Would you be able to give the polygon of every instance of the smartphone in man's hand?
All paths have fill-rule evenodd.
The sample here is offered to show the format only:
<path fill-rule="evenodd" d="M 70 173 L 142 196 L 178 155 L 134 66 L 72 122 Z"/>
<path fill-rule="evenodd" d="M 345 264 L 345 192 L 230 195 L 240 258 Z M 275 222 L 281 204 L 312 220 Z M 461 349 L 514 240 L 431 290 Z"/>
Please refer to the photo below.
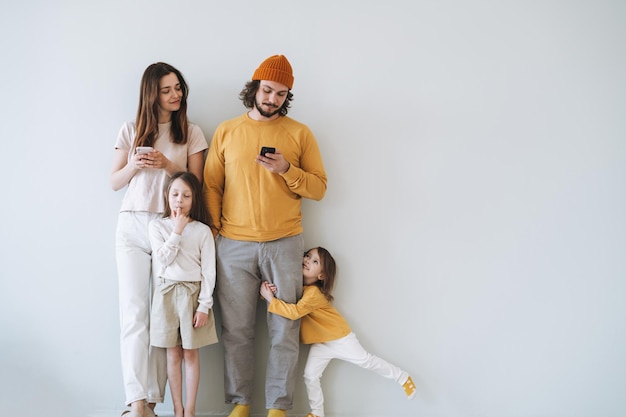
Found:
<path fill-rule="evenodd" d="M 261 148 L 260 155 L 265 157 L 266 155 L 266 153 L 270 153 L 274 154 L 276 150 L 275 147 L 268 147 L 264 146 Z"/>

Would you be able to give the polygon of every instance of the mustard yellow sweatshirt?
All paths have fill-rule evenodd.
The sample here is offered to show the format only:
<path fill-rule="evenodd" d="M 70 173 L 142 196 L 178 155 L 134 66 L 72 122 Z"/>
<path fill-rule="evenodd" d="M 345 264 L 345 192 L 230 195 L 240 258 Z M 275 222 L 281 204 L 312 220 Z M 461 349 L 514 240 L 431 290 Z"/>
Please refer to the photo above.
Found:
<path fill-rule="evenodd" d="M 287 303 L 274 297 L 268 307 L 269 311 L 289 319 L 294 320 L 301 318 L 300 339 L 303 344 L 307 344 L 322 343 L 334 340 L 347 336 L 351 331 L 350 327 L 344 318 L 330 303 L 322 293 L 318 287 L 314 285 L 303 286 L 303 297 L 295 304 Z"/>
<path fill-rule="evenodd" d="M 212 221 L 214 234 L 219 233 L 230 239 L 261 242 L 302 234 L 301 198 L 321 200 L 326 192 L 327 178 L 316 139 L 307 126 L 286 116 L 270 121 L 257 121 L 250 119 L 247 113 L 221 123 L 214 133 L 207 156 L 204 173 L 204 196 Z M 283 174 L 272 173 L 254 161 L 262 146 L 276 147 L 290 164 L 290 168 Z"/>

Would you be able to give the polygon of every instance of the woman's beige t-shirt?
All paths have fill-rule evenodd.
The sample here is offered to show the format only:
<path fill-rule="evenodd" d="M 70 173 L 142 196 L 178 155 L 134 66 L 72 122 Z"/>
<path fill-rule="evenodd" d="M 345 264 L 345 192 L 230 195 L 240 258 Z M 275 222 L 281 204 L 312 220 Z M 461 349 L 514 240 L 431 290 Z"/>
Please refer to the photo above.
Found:
<path fill-rule="evenodd" d="M 169 177 L 163 169 L 144 168 L 137 171 L 129 183 L 119 212 L 128 211 L 142 211 L 156 213 L 163 213 L 165 209 L 163 193 Z M 162 153 L 182 170 L 188 170 L 188 156 L 204 150 L 208 148 L 206 139 L 199 126 L 190 123 L 188 140 L 186 144 L 174 144 L 170 138 L 170 130 L 171 122 L 158 125 L 159 133 L 153 147 Z M 121 128 L 115 145 L 115 149 L 120 149 L 128 152 L 128 161 L 132 158 L 134 151 L 132 147 L 136 133 L 134 122 L 126 122 Z"/>

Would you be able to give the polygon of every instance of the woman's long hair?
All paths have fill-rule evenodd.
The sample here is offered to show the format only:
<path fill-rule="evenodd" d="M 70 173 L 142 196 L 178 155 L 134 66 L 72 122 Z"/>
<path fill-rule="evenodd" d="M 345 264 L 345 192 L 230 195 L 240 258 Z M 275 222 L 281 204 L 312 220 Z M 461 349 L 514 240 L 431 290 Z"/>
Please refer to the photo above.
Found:
<path fill-rule="evenodd" d="M 188 130 L 187 107 L 188 87 L 181 72 L 174 67 L 166 63 L 158 62 L 147 67 L 141 79 L 139 104 L 136 119 L 136 135 L 133 146 L 133 149 L 139 146 L 153 146 L 158 136 L 158 113 L 159 82 L 163 76 L 173 73 L 177 76 L 180 86 L 182 95 L 181 100 L 180 109 L 172 113 L 170 133 L 172 142 L 179 144 L 184 144 L 187 142 Z"/>
<path fill-rule="evenodd" d="M 253 80 L 247 82 L 244 88 L 240 93 L 239 96 L 243 103 L 246 108 L 250 109 L 254 108 L 256 96 L 258 90 L 260 85 L 260 80 Z M 293 100 L 293 93 L 290 91 L 288 91 L 287 96 L 284 102 L 279 111 L 279 116 L 286 116 L 292 100 Z"/>
<path fill-rule="evenodd" d="M 165 218 L 171 216 L 171 208 L 169 202 L 169 194 L 172 184 L 176 179 L 180 179 L 186 183 L 192 190 L 192 205 L 189 213 L 189 217 L 210 226 L 210 220 L 208 210 L 203 201 L 202 194 L 202 185 L 196 176 L 192 173 L 185 171 L 181 171 L 175 173 L 171 176 L 164 192 L 165 206 L 165 210 L 163 216 Z"/>

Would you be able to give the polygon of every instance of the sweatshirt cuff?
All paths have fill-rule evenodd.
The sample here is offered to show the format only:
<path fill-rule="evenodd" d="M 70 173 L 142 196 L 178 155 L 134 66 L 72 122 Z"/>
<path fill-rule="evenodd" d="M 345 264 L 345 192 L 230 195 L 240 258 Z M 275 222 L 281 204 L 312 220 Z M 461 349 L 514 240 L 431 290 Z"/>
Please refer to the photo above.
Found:
<path fill-rule="evenodd" d="M 182 236 L 172 232 L 165 243 L 169 246 L 173 246 L 178 247 L 181 241 L 182 237 Z"/>
<path fill-rule="evenodd" d="M 199 304 L 197 309 L 195 310 L 198 312 L 200 312 L 208 315 L 210 308 L 208 305 Z"/>
<path fill-rule="evenodd" d="M 285 173 L 280 174 L 285 180 L 287 183 L 294 181 L 298 178 L 299 173 L 298 175 L 297 169 L 293 169 L 293 164 L 289 163 L 289 167 Z"/>

